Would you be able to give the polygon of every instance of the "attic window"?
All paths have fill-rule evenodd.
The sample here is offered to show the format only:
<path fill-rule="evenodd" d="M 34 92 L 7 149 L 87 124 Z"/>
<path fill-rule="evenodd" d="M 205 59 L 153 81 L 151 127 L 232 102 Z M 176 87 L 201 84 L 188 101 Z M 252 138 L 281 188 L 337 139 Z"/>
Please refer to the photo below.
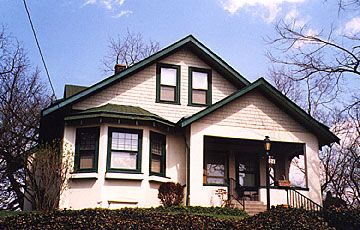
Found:
<path fill-rule="evenodd" d="M 179 104 L 180 102 L 180 66 L 175 65 L 165 64 L 159 63 L 157 66 L 157 83 L 156 102 L 171 103 Z"/>
<path fill-rule="evenodd" d="M 207 105 L 211 105 L 211 70 L 192 67 L 189 67 L 189 105 L 200 106 Z"/>

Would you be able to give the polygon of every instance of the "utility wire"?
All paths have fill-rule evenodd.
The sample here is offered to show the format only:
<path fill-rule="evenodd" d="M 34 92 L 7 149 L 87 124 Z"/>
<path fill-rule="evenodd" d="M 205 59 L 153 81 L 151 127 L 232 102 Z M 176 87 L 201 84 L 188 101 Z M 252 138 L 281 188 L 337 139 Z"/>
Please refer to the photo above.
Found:
<path fill-rule="evenodd" d="M 23 0 L 24 6 L 30 23 L 32 30 L 36 43 L 37 46 L 42 60 L 42 62 L 44 66 L 48 80 L 50 84 L 53 94 L 53 98 L 57 99 L 56 98 L 55 91 L 52 83 L 51 80 L 48 69 L 45 62 L 38 40 L 34 26 L 32 22 L 32 20 L 25 0 Z"/>

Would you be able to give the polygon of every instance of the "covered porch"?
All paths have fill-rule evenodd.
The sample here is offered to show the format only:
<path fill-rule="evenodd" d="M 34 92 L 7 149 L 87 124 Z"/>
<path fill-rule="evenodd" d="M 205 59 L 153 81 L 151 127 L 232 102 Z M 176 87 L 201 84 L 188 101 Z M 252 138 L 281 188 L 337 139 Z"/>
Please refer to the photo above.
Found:
<path fill-rule="evenodd" d="M 257 140 L 234 138 L 228 138 L 212 136 L 204 136 L 203 167 L 203 186 L 225 187 L 227 190 L 228 199 L 237 199 L 266 202 L 266 158 L 263 140 Z M 300 157 L 305 158 L 305 144 L 288 142 L 273 141 L 270 155 L 271 159 L 270 170 L 270 183 L 271 205 L 283 204 L 287 204 L 287 190 L 290 186 L 306 193 L 307 189 L 307 173 L 306 164 L 303 165 L 302 172 L 297 176 L 301 183 L 292 183 L 289 179 L 291 162 Z"/>

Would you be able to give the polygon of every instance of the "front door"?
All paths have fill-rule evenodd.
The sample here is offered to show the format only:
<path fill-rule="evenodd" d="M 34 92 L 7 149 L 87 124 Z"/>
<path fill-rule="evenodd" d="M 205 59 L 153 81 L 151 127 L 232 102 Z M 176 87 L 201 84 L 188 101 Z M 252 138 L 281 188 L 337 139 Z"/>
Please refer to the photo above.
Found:
<path fill-rule="evenodd" d="M 245 192 L 246 191 L 258 191 L 260 178 L 259 175 L 259 159 L 256 155 L 244 154 L 239 153 L 239 154 L 234 155 L 236 156 L 236 163 L 235 167 L 236 169 L 236 179 L 238 186 L 243 188 Z"/>

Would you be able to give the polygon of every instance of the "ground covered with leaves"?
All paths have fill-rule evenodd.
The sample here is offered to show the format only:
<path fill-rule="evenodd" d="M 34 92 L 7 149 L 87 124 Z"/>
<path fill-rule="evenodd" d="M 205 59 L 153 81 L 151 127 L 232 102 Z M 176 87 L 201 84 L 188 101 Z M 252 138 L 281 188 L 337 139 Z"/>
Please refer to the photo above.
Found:
<path fill-rule="evenodd" d="M 0 229 L 317 229 L 321 230 L 336 229 L 360 229 L 360 210 L 354 210 L 347 212 L 334 210 L 323 212 L 312 212 L 299 209 L 283 208 L 275 208 L 268 212 L 249 217 L 242 211 L 236 209 L 222 208 L 182 207 L 174 207 L 166 208 L 161 207 L 157 208 L 144 209 L 134 208 L 136 209 L 126 208 L 117 210 L 99 209 L 67 210 L 39 213 L 34 212 L 22 213 L 16 215 L 0 217 Z"/>

